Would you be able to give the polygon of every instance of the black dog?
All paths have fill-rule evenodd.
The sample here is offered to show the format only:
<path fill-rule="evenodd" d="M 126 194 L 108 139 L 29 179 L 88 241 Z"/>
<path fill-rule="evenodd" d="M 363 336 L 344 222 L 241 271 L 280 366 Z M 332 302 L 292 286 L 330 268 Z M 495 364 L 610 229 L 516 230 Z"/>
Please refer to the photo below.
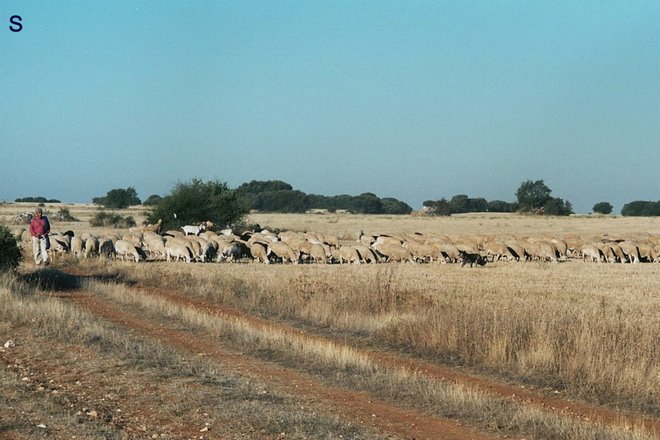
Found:
<path fill-rule="evenodd" d="M 472 267 L 475 265 L 484 266 L 487 262 L 486 258 L 481 255 L 482 254 L 476 253 L 469 253 L 459 249 L 459 254 L 462 261 L 461 266 L 462 267 L 468 264 Z"/>

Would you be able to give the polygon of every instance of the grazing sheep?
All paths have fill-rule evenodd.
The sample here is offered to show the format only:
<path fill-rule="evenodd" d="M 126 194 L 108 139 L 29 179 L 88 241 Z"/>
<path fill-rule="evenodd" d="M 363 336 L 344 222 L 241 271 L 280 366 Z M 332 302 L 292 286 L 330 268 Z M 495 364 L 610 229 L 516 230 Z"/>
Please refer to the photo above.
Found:
<path fill-rule="evenodd" d="M 358 252 L 363 262 L 373 264 L 380 262 L 380 259 L 376 252 L 370 247 L 363 244 L 358 244 L 354 246 Z"/>
<path fill-rule="evenodd" d="M 361 257 L 356 248 L 352 246 L 347 245 L 343 245 L 339 247 L 339 261 L 341 265 L 345 262 L 351 264 L 349 263 L 361 264 Z"/>
<path fill-rule="evenodd" d="M 112 239 L 108 238 L 105 238 L 100 241 L 99 246 L 99 255 L 108 258 L 115 255 L 114 244 Z"/>
<path fill-rule="evenodd" d="M 439 250 L 441 257 L 439 261 L 447 263 L 452 263 L 457 262 L 460 257 L 458 248 L 454 244 L 445 242 L 432 242 L 431 244 Z"/>
<path fill-rule="evenodd" d="M 546 242 L 538 242 L 536 248 L 536 257 L 543 261 L 547 261 L 558 262 L 558 253 L 556 249 L 553 244 Z"/>
<path fill-rule="evenodd" d="M 114 243 L 115 258 L 120 257 L 124 261 L 125 257 L 129 257 L 135 259 L 136 262 L 140 262 L 141 254 L 137 247 L 130 241 L 124 240 L 119 240 Z"/>
<path fill-rule="evenodd" d="M 328 256 L 324 247 L 320 244 L 312 244 L 309 248 L 309 255 L 312 261 L 316 263 L 326 264 L 328 261 Z"/>
<path fill-rule="evenodd" d="M 507 250 L 512 256 L 514 260 L 519 261 L 527 261 L 530 257 L 529 253 L 528 253 L 523 245 L 519 241 L 510 240 L 505 243 Z"/>
<path fill-rule="evenodd" d="M 486 254 L 486 258 L 490 258 L 490 261 L 493 262 L 499 261 L 502 257 L 508 257 L 510 254 L 504 244 L 500 242 L 496 241 L 488 241 L 483 244 L 483 250 Z"/>
<path fill-rule="evenodd" d="M 85 240 L 84 257 L 88 258 L 93 255 L 99 253 L 99 242 L 97 238 L 93 237 L 90 237 Z"/>
<path fill-rule="evenodd" d="M 438 249 L 430 244 L 426 244 L 413 240 L 408 240 L 403 243 L 403 247 L 409 250 L 412 255 L 415 261 L 420 261 L 420 260 L 425 262 L 429 261 L 438 260 L 441 255 Z"/>
<path fill-rule="evenodd" d="M 375 241 L 377 237 L 370 235 L 365 235 L 363 231 L 364 230 L 360 230 L 358 234 L 357 242 L 367 246 L 371 246 Z"/>
<path fill-rule="evenodd" d="M 654 258 L 653 250 L 653 246 L 649 243 L 648 242 L 644 243 L 638 243 L 638 247 L 640 260 L 642 262 L 653 262 Z"/>
<path fill-rule="evenodd" d="M 597 262 L 606 261 L 602 251 L 595 245 L 590 244 L 586 244 L 581 246 L 580 251 L 584 262 L 588 257 L 593 262 Z"/>
<path fill-rule="evenodd" d="M 218 254 L 217 262 L 223 260 L 231 262 L 235 262 L 240 261 L 243 257 L 249 253 L 249 249 L 247 247 L 243 242 L 237 241 L 232 241 L 223 247 Z"/>
<path fill-rule="evenodd" d="M 300 255 L 291 248 L 288 244 L 281 242 L 277 242 L 269 244 L 267 254 L 269 257 L 273 256 L 277 258 L 282 260 L 283 263 L 287 261 L 297 264 L 299 260 Z"/>
<path fill-rule="evenodd" d="M 168 237 L 181 238 L 185 237 L 186 233 L 185 235 L 182 231 L 174 230 L 168 230 L 162 234 L 164 235 L 162 236 Z"/>
<path fill-rule="evenodd" d="M 175 259 L 175 261 L 179 261 L 179 259 L 182 259 L 189 263 L 193 260 L 193 253 L 191 248 L 184 242 L 180 240 L 169 240 L 166 242 L 165 249 L 166 261 L 171 261 L 171 259 Z"/>
<path fill-rule="evenodd" d="M 248 245 L 253 259 L 257 260 L 257 262 L 262 262 L 269 265 L 270 261 L 268 258 L 268 252 L 267 245 L 260 242 L 254 242 Z"/>
<path fill-rule="evenodd" d="M 405 261 L 416 262 L 411 252 L 400 244 L 389 241 L 386 243 L 382 244 L 377 240 L 372 247 L 378 252 L 386 257 L 388 262 L 393 261 L 398 261 L 400 262 Z"/>
<path fill-rule="evenodd" d="M 627 241 L 620 242 L 619 245 L 621 249 L 626 256 L 630 263 L 640 263 L 640 256 L 638 247 L 635 242 L 626 240 Z"/>
<path fill-rule="evenodd" d="M 144 243 L 144 250 L 148 253 L 150 258 L 159 259 L 163 259 L 166 257 L 165 252 L 165 242 L 162 237 L 158 236 L 154 237 L 149 237 Z"/>
<path fill-rule="evenodd" d="M 83 240 L 79 237 L 75 236 L 71 238 L 71 242 L 70 244 L 71 248 L 71 252 L 72 252 L 74 256 L 79 258 L 83 256 L 83 252 L 84 246 Z"/>
<path fill-rule="evenodd" d="M 64 253 L 69 252 L 70 246 L 70 237 L 66 235 L 53 234 L 49 236 L 50 243 L 50 247 L 53 252 Z"/>
<path fill-rule="evenodd" d="M 604 257 L 604 261 L 612 263 L 616 262 L 617 258 L 612 247 L 610 243 L 596 243 L 595 245 L 600 251 Z"/>

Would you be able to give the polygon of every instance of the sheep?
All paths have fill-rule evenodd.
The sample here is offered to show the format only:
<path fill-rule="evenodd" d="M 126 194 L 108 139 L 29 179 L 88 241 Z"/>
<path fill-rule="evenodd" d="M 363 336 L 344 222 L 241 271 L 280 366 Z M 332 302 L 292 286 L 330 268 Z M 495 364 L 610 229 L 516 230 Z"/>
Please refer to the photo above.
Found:
<path fill-rule="evenodd" d="M 82 257 L 83 255 L 83 251 L 84 245 L 83 240 L 79 237 L 75 236 L 71 238 L 71 244 L 70 242 L 71 251 L 75 257 Z"/>
<path fill-rule="evenodd" d="M 416 262 L 411 252 L 400 244 L 389 241 L 386 243 L 382 244 L 377 240 L 372 247 L 374 249 L 378 252 L 386 257 L 387 261 L 405 261 Z"/>
<path fill-rule="evenodd" d="M 269 244 L 267 254 L 269 257 L 274 256 L 283 260 L 282 262 L 290 261 L 296 265 L 299 261 L 300 254 L 294 251 L 288 244 L 281 242 L 276 242 Z"/>
<path fill-rule="evenodd" d="M 621 249 L 631 263 L 640 263 L 640 256 L 638 246 L 635 242 L 626 240 L 619 243 Z"/>
<path fill-rule="evenodd" d="M 192 225 L 186 225 L 181 227 L 181 228 L 184 232 L 185 235 L 193 235 L 197 236 L 198 235 L 206 229 L 206 224 L 204 223 L 200 223 L 200 224 L 196 226 Z"/>
<path fill-rule="evenodd" d="M 173 257 L 178 262 L 180 258 L 189 263 L 193 260 L 193 253 L 190 247 L 187 246 L 186 243 L 180 240 L 168 240 L 165 246 L 165 251 L 166 259 L 169 263 Z"/>
<path fill-rule="evenodd" d="M 361 259 L 360 255 L 357 250 L 354 246 L 343 245 L 339 247 L 339 261 L 341 265 L 345 262 L 349 263 L 353 262 L 356 264 L 361 264 Z"/>
<path fill-rule="evenodd" d="M 234 241 L 227 244 L 221 249 L 219 249 L 217 260 L 219 262 L 223 260 L 231 262 L 240 261 L 245 253 L 246 249 L 238 242 Z"/>
<path fill-rule="evenodd" d="M 93 237 L 90 237 L 85 240 L 84 257 L 88 258 L 94 254 L 98 254 L 99 252 L 99 242 L 97 238 Z"/>
<path fill-rule="evenodd" d="M 370 247 L 363 244 L 358 244 L 354 246 L 358 252 L 363 262 L 368 263 L 375 264 L 379 262 L 380 260 L 379 256 Z"/>
<path fill-rule="evenodd" d="M 604 257 L 605 262 L 615 263 L 617 259 L 617 257 L 610 243 L 596 243 L 595 245 L 600 251 Z M 624 256 L 624 260 L 625 262 L 625 258 Z"/>
<path fill-rule="evenodd" d="M 488 241 L 483 244 L 483 250 L 486 254 L 486 257 L 490 257 L 490 261 L 494 262 L 499 261 L 502 257 L 510 255 L 506 247 L 503 243 L 496 241 Z"/>
<path fill-rule="evenodd" d="M 258 262 L 262 262 L 265 264 L 269 264 L 270 262 L 267 255 L 268 250 L 266 245 L 260 242 L 255 242 L 251 244 L 248 244 L 250 252 L 252 258 Z"/>
<path fill-rule="evenodd" d="M 309 248 L 309 255 L 312 261 L 319 263 L 326 264 L 328 261 L 328 256 L 324 247 L 320 244 L 312 244 Z"/>
<path fill-rule="evenodd" d="M 599 263 L 605 259 L 605 257 L 602 252 L 598 247 L 594 245 L 589 244 L 587 245 L 582 245 L 580 249 L 581 256 L 584 262 L 587 258 L 590 258 L 592 262 L 597 262 Z"/>
<path fill-rule="evenodd" d="M 149 237 L 144 243 L 144 250 L 148 252 L 149 256 L 152 258 L 165 258 L 165 241 L 161 237 L 157 236 L 158 237 Z"/>
<path fill-rule="evenodd" d="M 108 258 L 115 255 L 114 244 L 112 239 L 108 238 L 103 238 L 99 243 L 99 255 Z"/>
<path fill-rule="evenodd" d="M 127 257 L 134 258 L 136 262 L 139 262 L 141 255 L 137 248 L 131 241 L 125 240 L 119 240 L 114 243 L 115 259 L 117 256 L 121 257 L 122 261 Z"/>
<path fill-rule="evenodd" d="M 185 237 L 186 233 L 185 235 L 182 231 L 174 230 L 168 230 L 163 233 L 163 236 L 168 237 L 182 238 Z"/>
<path fill-rule="evenodd" d="M 529 259 L 529 255 L 525 248 L 521 243 L 516 240 L 510 240 L 505 243 L 508 252 L 512 255 L 513 259 L 520 261 L 522 258 L 522 261 L 526 261 Z"/>
<path fill-rule="evenodd" d="M 51 234 L 49 237 L 50 243 L 50 247 L 53 252 L 64 253 L 69 252 L 70 246 L 70 237 L 67 235 Z"/>
<path fill-rule="evenodd" d="M 419 261 L 419 260 L 426 261 L 433 261 L 434 258 L 439 259 L 441 254 L 437 248 L 431 245 L 418 242 L 414 240 L 404 241 L 403 246 L 410 251 L 413 256 L 414 260 Z"/>

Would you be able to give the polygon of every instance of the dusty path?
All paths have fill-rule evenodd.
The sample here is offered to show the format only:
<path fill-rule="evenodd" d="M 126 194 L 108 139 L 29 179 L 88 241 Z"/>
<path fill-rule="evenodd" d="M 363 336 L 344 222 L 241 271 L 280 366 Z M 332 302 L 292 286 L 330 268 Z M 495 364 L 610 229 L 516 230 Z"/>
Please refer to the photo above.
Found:
<path fill-rule="evenodd" d="M 588 421 L 594 421 L 613 426 L 642 426 L 650 432 L 660 432 L 660 419 L 638 414 L 626 414 L 587 403 L 546 396 L 529 388 L 524 388 L 519 385 L 501 382 L 481 376 L 472 375 L 425 361 L 402 356 L 394 353 L 364 349 L 359 349 L 361 354 L 368 356 L 376 363 L 395 369 L 407 369 L 431 378 L 461 384 L 499 396 L 515 400 L 525 404 L 538 406 L 545 410 L 559 414 L 573 416 Z M 275 328 L 279 331 L 300 338 L 329 341 L 328 339 L 304 332 L 299 329 L 252 316 L 227 306 L 219 306 L 169 290 L 160 288 L 143 288 L 135 286 L 140 291 L 163 298 L 170 302 L 195 308 L 219 317 L 238 319 L 257 328 Z M 332 340 L 338 346 L 346 345 L 344 341 Z M 358 350 L 355 345 L 351 345 L 351 349 Z"/>
<path fill-rule="evenodd" d="M 258 378 L 285 392 L 297 395 L 303 395 L 320 401 L 335 414 L 347 419 L 352 419 L 362 425 L 367 426 L 408 439 L 485 440 L 499 437 L 473 431 L 454 421 L 427 416 L 423 414 L 403 409 L 389 403 L 377 400 L 365 393 L 330 386 L 317 378 L 307 374 L 283 368 L 268 362 L 248 357 L 222 347 L 217 340 L 201 337 L 175 330 L 166 328 L 162 323 L 149 321 L 119 310 L 108 303 L 91 295 L 73 295 L 70 299 L 84 307 L 88 311 L 123 327 L 128 328 L 155 339 L 161 343 L 177 350 L 198 355 L 202 352 L 208 358 L 222 365 L 226 370 Z"/>
<path fill-rule="evenodd" d="M 242 375 L 257 378 L 286 393 L 303 396 L 317 401 L 330 413 L 365 426 L 405 438 L 427 439 L 480 439 L 497 438 L 492 435 L 475 432 L 456 421 L 434 417 L 406 409 L 373 397 L 368 394 L 334 386 L 308 374 L 244 355 L 222 345 L 220 341 L 165 327 L 162 321 L 150 320 L 119 309 L 100 297 L 74 289 L 58 296 L 63 300 L 79 304 L 95 315 L 100 316 L 118 325 L 154 339 L 178 351 L 198 356 L 202 354 L 228 371 Z M 256 317 L 236 309 L 182 294 L 173 290 L 132 285 L 131 289 L 142 295 L 152 295 L 173 304 L 193 308 L 209 315 L 242 322 L 253 328 L 273 330 L 300 340 L 329 342 L 338 346 L 347 346 L 379 364 L 392 369 L 405 369 L 430 378 L 459 384 L 511 400 L 522 405 L 529 405 L 554 413 L 613 426 L 642 426 L 649 432 L 659 432 L 660 420 L 647 416 L 622 413 L 594 405 L 545 395 L 536 390 L 458 371 L 450 368 L 395 353 L 364 348 L 344 338 L 338 340 L 304 331 L 298 328 Z M 74 269 L 67 272 L 76 276 L 90 276 Z"/>

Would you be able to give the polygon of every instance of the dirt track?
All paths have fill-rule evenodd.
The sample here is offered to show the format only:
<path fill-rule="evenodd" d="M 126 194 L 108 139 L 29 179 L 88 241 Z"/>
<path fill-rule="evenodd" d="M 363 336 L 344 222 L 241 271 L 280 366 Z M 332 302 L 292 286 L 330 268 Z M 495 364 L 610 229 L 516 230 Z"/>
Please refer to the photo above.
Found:
<path fill-rule="evenodd" d="M 205 357 L 224 370 L 243 376 L 257 378 L 284 393 L 306 397 L 316 402 L 320 410 L 383 433 L 383 437 L 391 436 L 410 439 L 480 439 L 501 438 L 495 434 L 478 432 L 458 421 L 434 417 L 375 398 L 365 393 L 334 386 L 315 376 L 243 354 L 223 345 L 221 341 L 170 328 L 161 321 L 153 321 L 130 311 L 122 310 L 99 297 L 83 291 L 73 291 L 59 296 L 61 300 L 78 304 L 91 313 L 142 336 L 151 338 L 179 352 Z M 550 397 L 519 385 L 499 382 L 393 353 L 362 348 L 360 352 L 379 363 L 392 368 L 407 369 L 429 377 L 461 384 L 513 400 L 520 404 L 537 406 L 543 410 L 610 425 L 627 426 L 642 425 L 652 432 L 658 432 L 660 421 L 652 418 L 622 414 L 602 407 Z M 153 295 L 172 303 L 194 308 L 219 317 L 237 319 L 255 328 L 276 327 L 278 331 L 295 334 L 297 338 L 322 339 L 319 335 L 306 334 L 297 329 L 249 315 L 225 306 L 217 306 L 170 290 L 133 286 L 143 294 Z M 171 432 L 185 433 L 195 432 L 198 428 L 190 426 L 169 427 Z M 52 376 L 58 375 L 57 366 L 40 366 Z M 3 353 L 3 360 L 8 364 L 15 363 L 8 353 Z M 148 415 L 143 412 L 142 417 L 158 417 L 157 412 L 151 411 Z M 332 341 L 336 344 L 350 344 L 353 349 L 359 349 L 348 342 Z M 60 376 L 65 377 L 65 371 L 59 371 Z M 168 420 L 161 420 L 161 424 L 166 425 Z M 19 435 L 10 438 L 24 438 Z"/>

